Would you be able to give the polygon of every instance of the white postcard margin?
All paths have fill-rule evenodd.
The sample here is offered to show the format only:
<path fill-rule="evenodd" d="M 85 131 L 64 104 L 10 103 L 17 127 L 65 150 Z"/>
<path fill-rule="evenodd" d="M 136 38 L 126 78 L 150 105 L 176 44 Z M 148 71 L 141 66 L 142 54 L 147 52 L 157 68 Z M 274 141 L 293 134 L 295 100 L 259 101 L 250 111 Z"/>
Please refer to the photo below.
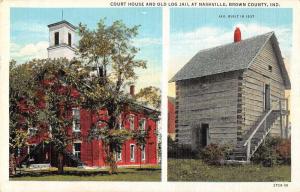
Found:
<path fill-rule="evenodd" d="M 65 0 L 58 1 L 50 0 L 41 1 L 33 0 L 10 0 L 0 2 L 0 94 L 0 123 L 1 127 L 0 132 L 0 191 L 6 192 L 23 191 L 39 192 L 62 191 L 82 192 L 103 191 L 201 191 L 265 191 L 300 191 L 300 160 L 300 119 L 299 117 L 300 111 L 300 30 L 299 24 L 300 8 L 300 1 L 296 0 L 261 1 L 264 2 L 276 2 L 280 3 L 280 8 L 293 8 L 293 42 L 291 70 L 290 76 L 292 84 L 291 97 L 291 112 L 292 134 L 292 181 L 287 183 L 289 187 L 275 187 L 275 184 L 284 184 L 284 182 L 167 182 L 167 111 L 162 111 L 162 119 L 163 133 L 162 148 L 163 152 L 162 157 L 162 182 L 89 182 L 81 181 L 77 182 L 43 181 L 9 181 L 8 172 L 8 166 L 9 162 L 8 153 L 8 137 L 9 133 L 8 126 L 9 125 L 8 108 L 9 62 L 10 25 L 9 10 L 12 7 L 88 7 L 103 7 L 112 8 L 109 2 L 120 2 L 115 0 L 109 1 L 85 1 L 75 0 L 71 1 Z M 169 9 L 172 7 L 164 6 L 163 8 L 163 72 L 162 109 L 167 109 L 167 96 L 168 78 L 169 44 Z M 137 0 L 131 1 L 125 0 L 121 2 L 150 2 L 146 0 Z M 189 1 L 171 0 L 158 2 L 187 2 Z M 211 1 L 195 0 L 195 2 L 217 2 Z M 252 2 L 250 1 L 237 1 L 235 0 L 231 2 Z M 227 1 L 218 1 L 222 3 Z"/>

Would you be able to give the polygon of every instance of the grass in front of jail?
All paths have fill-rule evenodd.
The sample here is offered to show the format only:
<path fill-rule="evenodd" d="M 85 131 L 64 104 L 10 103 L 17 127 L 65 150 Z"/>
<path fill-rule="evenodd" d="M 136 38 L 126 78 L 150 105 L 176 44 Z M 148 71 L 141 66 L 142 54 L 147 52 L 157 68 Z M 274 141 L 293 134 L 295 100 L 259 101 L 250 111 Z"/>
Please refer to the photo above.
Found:
<path fill-rule="evenodd" d="M 191 159 L 168 159 L 168 181 L 195 181 L 218 182 L 273 182 L 277 181 L 284 182 L 291 182 L 291 167 L 287 165 L 279 165 L 271 167 L 264 167 L 261 165 L 250 164 L 242 165 L 230 165 L 214 166 L 208 165 L 201 160 Z"/>
<path fill-rule="evenodd" d="M 118 167 L 118 173 L 110 175 L 107 168 L 95 169 L 89 169 L 66 167 L 64 169 L 64 175 L 57 174 L 57 168 L 51 168 L 43 170 L 34 170 L 26 169 L 22 170 L 21 174 L 9 178 L 12 181 L 161 181 L 161 171 L 160 166 L 152 166 L 144 165 L 141 167 Z"/>

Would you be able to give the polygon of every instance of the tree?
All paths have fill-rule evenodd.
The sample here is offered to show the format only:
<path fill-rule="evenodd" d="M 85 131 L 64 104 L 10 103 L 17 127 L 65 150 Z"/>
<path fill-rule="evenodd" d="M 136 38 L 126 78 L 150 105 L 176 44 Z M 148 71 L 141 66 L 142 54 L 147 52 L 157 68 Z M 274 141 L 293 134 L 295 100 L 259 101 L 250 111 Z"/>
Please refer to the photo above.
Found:
<path fill-rule="evenodd" d="M 135 130 L 134 129 L 133 134 L 132 138 L 136 141 L 137 148 L 138 147 L 140 150 L 142 154 L 143 149 L 144 150 L 147 143 L 147 141 L 149 137 L 150 128 L 149 130 L 149 128 L 146 130 L 140 130 L 142 129 Z M 140 169 L 141 167 L 142 161 L 142 157 L 140 160 Z"/>
<path fill-rule="evenodd" d="M 159 109 L 161 105 L 161 92 L 159 88 L 153 86 L 149 86 L 149 87 L 142 88 L 139 92 L 139 93 L 135 95 L 136 99 L 146 103 L 147 104 L 154 107 L 154 108 Z"/>
<path fill-rule="evenodd" d="M 141 103 L 155 108 L 156 109 L 160 109 L 161 105 L 161 92 L 159 88 L 153 86 L 149 86 L 141 89 L 140 90 L 135 96 L 135 99 L 139 101 Z M 148 129 L 145 131 L 138 130 L 134 132 L 134 136 L 133 136 L 141 152 L 143 150 L 147 143 L 148 137 L 149 139 L 149 134 L 150 130 Z M 157 129 L 156 133 L 158 140 L 158 153 L 160 156 L 161 152 L 161 130 Z M 153 113 L 155 114 L 147 114 L 154 119 L 158 120 L 159 116 L 158 117 L 159 113 L 155 112 Z"/>
<path fill-rule="evenodd" d="M 122 114 L 126 114 L 129 108 L 135 108 L 134 99 L 129 94 L 125 93 L 124 88 L 134 82 L 137 78 L 135 71 L 138 68 L 146 68 L 146 61 L 136 59 L 136 55 L 139 50 L 132 45 L 132 40 L 137 36 L 139 26 L 128 27 L 121 21 L 116 21 L 110 26 L 105 26 L 105 20 L 100 20 L 95 30 L 90 30 L 83 24 L 79 24 L 79 34 L 82 38 L 79 42 L 79 56 L 86 65 L 92 68 L 95 72 L 93 76 L 86 82 L 87 86 L 80 91 L 84 94 L 86 99 L 84 107 L 94 113 L 100 109 L 107 110 L 108 119 L 99 118 L 99 121 L 106 126 L 99 128 L 97 123 L 92 126 L 90 135 L 92 139 L 97 138 L 103 141 L 106 153 L 106 159 L 110 166 L 110 173 L 117 173 L 116 154 L 119 150 L 124 142 L 134 135 L 129 131 L 124 129 L 118 130 L 120 122 L 118 117 Z"/>
<path fill-rule="evenodd" d="M 77 90 L 77 87 L 80 86 L 80 79 L 89 75 L 86 70 L 82 67 L 80 63 L 73 61 L 71 62 L 66 59 L 45 59 L 41 60 L 33 60 L 21 65 L 12 64 L 10 68 L 10 142 L 11 150 L 24 146 L 24 142 L 20 144 L 15 144 L 24 137 L 24 141 L 28 140 L 29 136 L 28 134 L 16 134 L 20 132 L 27 133 L 29 128 L 37 128 L 37 134 L 47 133 L 48 137 L 46 139 L 54 145 L 58 153 L 58 172 L 63 173 L 64 150 L 66 149 L 67 145 L 71 143 L 74 137 L 70 130 L 72 122 L 72 108 L 77 107 L 80 102 L 80 94 Z"/>
<path fill-rule="evenodd" d="M 27 145 L 28 131 L 27 131 L 29 127 L 33 127 L 35 122 L 33 111 L 34 105 L 34 85 L 31 84 L 33 71 L 31 69 L 31 65 L 23 65 L 17 66 L 16 61 L 12 60 L 9 67 L 9 81 L 10 79 L 9 88 L 9 116 L 10 120 L 9 125 L 9 142 L 10 164 L 10 174 L 15 174 L 16 168 L 16 157 L 19 156 L 19 150 Z"/>

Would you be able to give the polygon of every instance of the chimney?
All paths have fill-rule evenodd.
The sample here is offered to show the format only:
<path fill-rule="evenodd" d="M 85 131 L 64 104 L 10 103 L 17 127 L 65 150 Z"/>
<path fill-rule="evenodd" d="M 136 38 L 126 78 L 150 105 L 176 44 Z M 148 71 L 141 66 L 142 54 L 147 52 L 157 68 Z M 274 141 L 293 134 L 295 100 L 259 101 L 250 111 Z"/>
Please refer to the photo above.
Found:
<path fill-rule="evenodd" d="M 130 95 L 133 96 L 135 95 L 135 86 L 134 85 L 130 85 Z"/>
<path fill-rule="evenodd" d="M 237 42 L 241 41 L 241 32 L 239 28 L 237 26 L 234 32 L 234 42 Z"/>

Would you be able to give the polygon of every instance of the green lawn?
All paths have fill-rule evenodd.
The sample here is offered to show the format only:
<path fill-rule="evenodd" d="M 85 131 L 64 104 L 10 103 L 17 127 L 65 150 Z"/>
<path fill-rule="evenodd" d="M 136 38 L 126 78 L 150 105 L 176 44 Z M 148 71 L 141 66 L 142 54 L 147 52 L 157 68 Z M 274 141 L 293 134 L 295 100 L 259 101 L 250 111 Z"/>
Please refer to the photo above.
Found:
<path fill-rule="evenodd" d="M 200 160 L 188 159 L 168 159 L 168 181 L 206 181 L 215 182 L 219 181 L 230 182 L 262 182 L 287 181 L 285 182 L 291 181 L 291 170 L 290 166 L 284 166 L 264 167 L 260 165 L 254 165 L 250 164 L 246 165 L 236 165 L 210 166 L 206 164 Z"/>
<path fill-rule="evenodd" d="M 56 180 L 63 181 L 161 181 L 161 170 L 159 166 L 144 166 L 141 168 L 137 167 L 123 168 L 118 168 L 118 174 L 108 175 L 108 169 L 97 169 L 89 170 L 77 168 L 72 168 L 66 167 L 64 175 L 57 175 L 57 168 L 52 168 L 45 170 L 30 170 L 26 169 L 22 174 L 14 177 L 10 177 L 10 180 L 15 181 L 58 181 Z"/>

